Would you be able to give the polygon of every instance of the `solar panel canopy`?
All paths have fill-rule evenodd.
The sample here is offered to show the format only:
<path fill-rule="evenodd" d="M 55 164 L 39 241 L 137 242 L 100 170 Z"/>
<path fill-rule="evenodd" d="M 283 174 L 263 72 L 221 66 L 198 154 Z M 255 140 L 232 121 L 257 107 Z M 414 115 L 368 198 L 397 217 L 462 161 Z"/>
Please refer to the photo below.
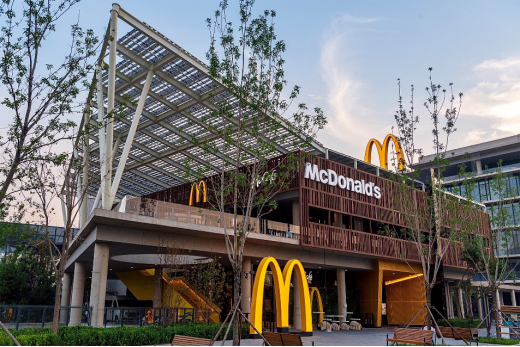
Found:
<path fill-rule="evenodd" d="M 121 198 L 126 195 L 140 196 L 184 183 L 196 179 L 188 173 L 203 169 L 206 175 L 213 175 L 222 167 L 223 161 L 232 162 L 236 149 L 225 146 L 223 136 L 217 131 L 224 126 L 224 119 L 209 116 L 219 100 L 225 99 L 233 105 L 237 105 L 236 100 L 219 81 L 210 77 L 208 68 L 204 63 L 146 24 L 138 20 L 115 3 L 112 9 L 111 18 L 98 62 L 102 69 L 96 100 L 87 100 L 91 110 L 87 122 L 97 127 L 106 115 L 112 97 L 113 108 L 118 110 L 118 116 L 113 118 L 113 137 L 111 142 L 105 129 L 91 131 L 89 135 L 88 156 L 88 167 L 90 178 L 88 189 L 89 195 L 100 195 L 103 180 L 102 163 L 106 162 L 113 178 L 124 152 L 125 144 L 130 140 L 129 152 L 123 166 L 121 178 L 117 185 L 114 198 Z M 299 140 L 289 123 L 280 118 L 282 125 L 272 145 L 276 150 L 273 156 L 288 153 L 296 149 L 295 145 Z M 114 49 L 115 76 L 110 87 L 110 50 Z M 325 149 L 316 141 L 307 150 L 317 153 L 324 153 Z M 133 133 L 132 126 L 140 100 L 143 105 Z M 105 151 L 103 146 L 113 147 L 112 160 L 103 158 Z M 116 28 L 126 23 L 130 30 L 122 35 Z M 251 136 L 251 143 L 259 139 Z M 190 170 L 185 169 L 189 161 Z M 271 139 L 261 138 L 265 142 Z"/>

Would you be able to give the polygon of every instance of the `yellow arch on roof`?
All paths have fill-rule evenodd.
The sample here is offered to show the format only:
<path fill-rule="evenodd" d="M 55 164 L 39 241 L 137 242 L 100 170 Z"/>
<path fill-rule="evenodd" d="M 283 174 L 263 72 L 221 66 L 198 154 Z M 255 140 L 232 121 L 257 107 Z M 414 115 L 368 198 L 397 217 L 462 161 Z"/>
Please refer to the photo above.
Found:
<path fill-rule="evenodd" d="M 293 270 L 296 270 L 296 278 L 300 291 L 300 297 L 302 332 L 312 332 L 312 325 L 310 293 L 304 268 L 300 261 L 296 259 L 292 259 L 286 264 L 282 273 L 281 269 L 275 258 L 271 257 L 265 257 L 260 263 L 256 274 L 252 296 L 251 311 L 251 322 L 260 333 L 262 332 L 262 319 L 264 295 L 264 288 L 266 273 L 269 268 L 271 269 L 274 282 L 276 303 L 277 325 L 278 328 L 289 328 L 289 298 L 291 279 Z M 251 326 L 250 326 L 250 334 L 257 334 Z"/>
<path fill-rule="evenodd" d="M 380 163 L 380 167 L 384 169 L 388 169 L 388 157 L 390 141 L 393 141 L 396 149 L 396 153 L 398 164 L 399 171 L 403 171 L 406 167 L 406 163 L 401 145 L 398 139 L 392 134 L 388 134 L 385 138 L 382 145 L 378 140 L 373 138 L 368 142 L 365 153 L 364 161 L 370 163 L 371 163 L 372 149 L 374 144 L 378 152 L 379 159 Z"/>
<path fill-rule="evenodd" d="M 189 205 L 192 206 L 194 205 L 196 200 L 197 203 L 200 202 L 200 195 L 202 190 L 202 192 L 203 202 L 207 202 L 207 188 L 206 184 L 204 180 L 201 180 L 199 183 L 195 182 L 192 185 L 190 192 L 190 196 Z"/>

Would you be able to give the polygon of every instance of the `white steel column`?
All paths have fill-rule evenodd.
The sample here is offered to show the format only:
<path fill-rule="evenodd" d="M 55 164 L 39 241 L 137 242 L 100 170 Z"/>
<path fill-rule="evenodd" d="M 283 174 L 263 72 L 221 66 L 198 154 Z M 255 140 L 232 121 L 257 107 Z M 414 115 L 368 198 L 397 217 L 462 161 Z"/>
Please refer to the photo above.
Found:
<path fill-rule="evenodd" d="M 61 298 L 60 306 L 61 306 L 59 321 L 61 323 L 66 323 L 67 313 L 67 309 L 63 309 L 63 307 L 71 306 L 70 305 L 71 294 L 72 278 L 72 274 L 70 273 L 64 273 L 63 278 Z"/>
<path fill-rule="evenodd" d="M 293 319 L 293 323 L 294 329 L 301 330 L 301 308 L 300 295 L 301 295 L 300 291 L 300 287 L 298 284 L 298 278 L 296 272 L 293 272 L 293 294 L 294 304 Z"/>
<path fill-rule="evenodd" d="M 251 284 L 252 280 L 251 265 L 251 259 L 244 257 L 243 259 L 242 268 L 241 293 L 242 291 L 241 306 L 242 312 L 247 316 L 249 316 L 251 309 Z"/>
<path fill-rule="evenodd" d="M 457 295 L 458 301 L 460 305 L 460 315 L 462 315 L 458 318 L 465 318 L 465 313 L 463 296 L 463 292 L 462 288 L 458 288 L 457 291 Z"/>
<path fill-rule="evenodd" d="M 126 163 L 129 153 L 130 152 L 136 131 L 147 97 L 150 86 L 154 75 L 153 70 L 149 70 L 139 100 L 127 137 L 119 163 L 112 185 L 110 197 L 110 205 L 112 205 L 115 196 L 119 187 L 119 185 Z"/>
<path fill-rule="evenodd" d="M 94 203 L 92 207 L 91 214 L 94 210 L 94 209 L 98 208 L 99 203 L 101 199 L 102 189 L 103 188 L 101 185 L 100 188 L 98 190 Z M 115 153 L 119 147 L 121 139 L 121 138 L 122 137 L 118 136 L 114 144 L 112 152 Z M 112 158 L 110 166 L 111 165 L 113 165 L 113 160 Z"/>
<path fill-rule="evenodd" d="M 110 30 L 110 36 L 108 81 L 107 123 L 106 128 L 106 133 L 105 137 L 106 143 L 105 149 L 106 153 L 106 160 L 108 163 L 112 163 L 113 151 L 112 152 L 113 138 L 114 113 L 115 95 L 116 56 L 117 34 L 117 25 L 119 6 L 114 3 L 111 11 Z M 111 185 L 112 165 L 108 165 L 103 184 L 102 205 L 102 209 L 111 209 L 111 204 L 113 200 L 111 193 Z"/>
<path fill-rule="evenodd" d="M 84 287 L 85 281 L 85 272 L 86 264 L 83 262 L 75 262 L 72 291 L 71 306 L 79 307 L 83 306 Z M 82 309 L 78 308 L 76 309 L 71 309 L 70 323 L 69 324 L 70 326 L 81 325 Z"/>
<path fill-rule="evenodd" d="M 339 317 L 339 321 L 347 320 L 346 319 L 346 288 L 345 269 L 341 268 L 337 268 L 336 272 L 337 274 L 337 282 L 338 304 L 338 315 L 342 315 L 344 317 Z"/>
<path fill-rule="evenodd" d="M 109 255 L 109 244 L 103 243 L 95 243 L 93 265 L 91 289 L 90 305 L 92 310 L 91 321 L 91 326 L 96 327 L 102 327 L 104 314 L 106 290 Z"/>
<path fill-rule="evenodd" d="M 517 305 L 516 301 L 515 290 L 513 289 L 510 291 L 511 299 L 512 306 L 516 306 Z"/>
<path fill-rule="evenodd" d="M 87 191 L 88 187 L 89 161 L 89 157 L 88 134 L 90 133 L 90 129 L 84 132 L 82 142 L 83 159 L 82 163 L 83 167 L 82 169 L 83 171 L 81 182 L 82 184 L 81 188 L 82 192 L 80 210 L 80 228 L 85 226 L 88 216 L 88 196 Z M 90 106 L 86 104 L 85 108 L 84 115 L 83 113 L 84 131 L 89 126 L 90 112 Z"/>
<path fill-rule="evenodd" d="M 105 136 L 107 124 L 104 115 L 104 97 L 103 90 L 102 73 L 101 66 L 98 66 L 96 71 L 97 87 L 97 97 L 98 117 L 98 121 L 101 125 L 98 132 L 99 145 L 99 149 L 100 157 L 99 155 L 100 165 L 100 174 L 101 178 L 99 191 L 99 200 L 96 196 L 96 200 L 99 201 L 100 198 L 106 196 L 101 193 L 107 189 L 105 179 L 107 175 L 108 168 L 106 148 L 107 147 L 106 136 Z"/>

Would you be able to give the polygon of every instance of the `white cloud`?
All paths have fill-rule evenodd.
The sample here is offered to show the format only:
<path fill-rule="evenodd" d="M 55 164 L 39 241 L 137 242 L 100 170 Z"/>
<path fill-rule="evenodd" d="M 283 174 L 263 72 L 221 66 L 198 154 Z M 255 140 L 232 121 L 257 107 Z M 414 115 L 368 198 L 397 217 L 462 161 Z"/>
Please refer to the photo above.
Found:
<path fill-rule="evenodd" d="M 510 134 L 516 134 L 520 133 L 520 59 L 514 58 L 506 58 L 501 60 L 487 60 L 475 66 L 473 70 L 480 81 L 476 85 L 465 94 L 465 99 L 463 105 L 464 112 L 489 119 L 492 128 Z"/>
<path fill-rule="evenodd" d="M 370 138 L 379 133 L 377 129 L 379 123 L 375 121 L 376 116 L 370 104 L 368 108 L 362 101 L 367 85 L 355 79 L 351 71 L 355 71 L 349 63 L 352 59 L 349 55 L 349 38 L 347 34 L 352 25 L 370 23 L 380 20 L 373 18 L 356 18 L 347 14 L 342 14 L 325 29 L 324 39 L 321 49 L 320 66 L 327 89 L 325 97 L 327 107 L 328 125 L 320 136 L 323 141 L 324 145 L 345 153 L 359 157 L 363 155 L 366 144 Z"/>

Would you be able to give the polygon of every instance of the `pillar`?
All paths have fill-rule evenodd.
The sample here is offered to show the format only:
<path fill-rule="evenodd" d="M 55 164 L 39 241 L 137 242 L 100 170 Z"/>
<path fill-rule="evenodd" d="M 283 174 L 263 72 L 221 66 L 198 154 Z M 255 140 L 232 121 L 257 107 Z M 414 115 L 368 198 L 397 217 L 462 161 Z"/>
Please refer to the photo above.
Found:
<path fill-rule="evenodd" d="M 160 308 L 162 305 L 162 274 L 163 270 L 160 266 L 156 266 L 154 270 L 154 286 L 153 307 L 156 308 Z"/>
<path fill-rule="evenodd" d="M 67 317 L 67 313 L 68 309 L 67 308 L 63 309 L 63 307 L 67 307 L 70 306 L 71 289 L 72 283 L 72 274 L 70 273 L 64 273 L 63 278 L 62 286 L 61 299 L 60 305 L 62 308 L 60 311 L 60 315 L 59 322 L 62 323 L 66 323 Z"/>
<path fill-rule="evenodd" d="M 103 323 L 105 300 L 108 268 L 109 252 L 109 245 L 105 243 L 95 243 L 94 250 L 91 291 L 90 302 L 90 306 L 92 311 L 91 318 L 91 326 L 96 327 L 102 327 Z"/>
<path fill-rule="evenodd" d="M 251 265 L 251 259 L 244 256 L 242 264 L 242 270 L 241 291 L 242 295 L 241 302 L 241 307 L 242 311 L 248 318 L 251 311 L 251 284 L 252 280 Z"/>
<path fill-rule="evenodd" d="M 501 295 L 501 293 L 497 288 L 496 294 L 497 300 L 496 305 L 499 310 L 500 310 L 501 307 L 503 303 L 503 299 Z"/>
<path fill-rule="evenodd" d="M 458 302 L 460 307 L 458 307 L 458 315 L 460 312 L 459 318 L 465 318 L 464 301 L 463 292 L 462 288 L 458 288 L 457 290 L 457 294 Z"/>
<path fill-rule="evenodd" d="M 475 163 L 477 174 L 480 175 L 482 174 L 482 164 L 480 158 L 479 160 L 475 160 Z"/>
<path fill-rule="evenodd" d="M 345 269 L 343 268 L 337 268 L 336 272 L 337 276 L 337 282 L 338 304 L 338 315 L 342 315 L 339 320 L 341 321 L 346 319 L 346 288 Z"/>
<path fill-rule="evenodd" d="M 293 274 L 293 281 L 294 310 L 293 321 L 294 329 L 302 330 L 301 329 L 301 314 L 300 291 L 300 287 L 298 284 L 297 275 L 295 271 Z"/>
<path fill-rule="evenodd" d="M 74 270 L 72 290 L 72 296 L 70 306 L 77 307 L 82 307 L 83 305 L 84 290 L 85 278 L 85 274 L 86 262 L 75 262 L 74 266 Z M 82 308 L 74 308 L 76 309 L 71 309 L 69 326 L 81 325 Z"/>
<path fill-rule="evenodd" d="M 451 314 L 450 305 L 450 290 L 448 282 L 444 282 L 444 286 L 445 302 L 445 313 L 446 317 L 450 318 Z"/>
<path fill-rule="evenodd" d="M 510 291 L 512 306 L 516 306 L 517 305 L 516 300 L 516 294 L 514 289 L 513 289 Z"/>
<path fill-rule="evenodd" d="M 483 313 L 482 304 L 482 300 L 484 299 L 480 298 L 477 300 L 477 304 L 478 316 L 480 320 L 483 320 L 484 316 Z"/>
<path fill-rule="evenodd" d="M 292 224 L 295 225 L 300 225 L 300 215 L 299 202 L 300 201 L 296 200 L 292 202 Z"/>

